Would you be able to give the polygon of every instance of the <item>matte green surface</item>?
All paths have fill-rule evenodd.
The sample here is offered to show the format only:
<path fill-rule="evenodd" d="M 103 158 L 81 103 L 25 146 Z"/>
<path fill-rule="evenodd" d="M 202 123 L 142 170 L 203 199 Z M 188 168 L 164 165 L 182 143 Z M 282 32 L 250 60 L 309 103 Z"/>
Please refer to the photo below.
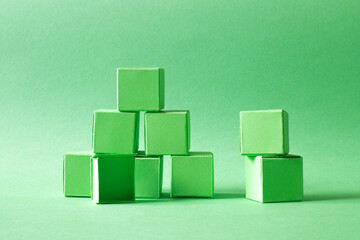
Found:
<path fill-rule="evenodd" d="M 118 111 L 158 111 L 164 108 L 164 69 L 160 68 L 117 68 L 117 87 Z"/>
<path fill-rule="evenodd" d="M 65 196 L 70 197 L 90 197 L 90 166 L 92 153 L 65 153 L 63 159 L 63 191 Z"/>
<path fill-rule="evenodd" d="M 89 240 L 110 239 L 194 239 L 200 240 L 219 239 L 303 240 L 308 239 L 359 239 L 360 233 L 357 214 L 360 210 L 359 111 L 360 70 L 359 66 L 360 46 L 360 4 L 358 0 L 338 1 L 330 0 L 276 1 L 254 0 L 233 1 L 205 0 L 141 1 L 135 0 L 79 1 L 29 1 L 0 1 L 0 86 L 2 90 L 0 97 L 0 150 L 1 156 L 0 179 L 0 240 L 65 239 Z M 116 109 L 116 68 L 121 67 L 164 67 L 166 74 L 166 109 L 189 109 L 191 113 L 191 151 L 212 151 L 215 157 L 214 199 L 169 199 L 171 167 L 169 157 L 164 158 L 164 198 L 131 204 L 96 205 L 86 198 L 64 198 L 62 191 L 62 157 L 65 152 L 91 149 L 92 112 L 99 108 Z M 289 112 L 291 151 L 304 157 L 304 201 L 269 204 L 260 204 L 245 198 L 245 162 L 239 151 L 239 110 L 284 109 Z M 144 149 L 144 139 L 140 136 L 140 148 Z"/>
<path fill-rule="evenodd" d="M 214 158 L 212 153 L 208 152 L 190 152 L 188 156 L 172 156 L 171 192 L 171 197 L 214 197 Z"/>
<path fill-rule="evenodd" d="M 240 111 L 240 149 L 242 154 L 247 155 L 276 154 L 287 154 L 289 151 L 289 141 L 288 118 L 288 113 L 283 110 L 265 110 L 261 111 Z"/>
<path fill-rule="evenodd" d="M 164 111 L 156 113 L 148 112 L 145 113 L 145 151 L 147 155 L 187 155 L 189 151 L 190 145 L 190 115 L 189 111 Z"/>
<path fill-rule="evenodd" d="M 154 157 L 156 156 L 135 156 L 135 198 L 160 198 L 162 190 L 163 166 L 163 156 Z"/>
<path fill-rule="evenodd" d="M 113 155 L 98 155 L 92 159 L 93 167 L 92 166 L 93 174 L 92 173 L 93 180 L 93 184 L 92 182 L 93 190 L 92 197 L 94 202 L 99 203 L 108 203 L 129 202 L 134 201 L 135 197 L 134 182 L 134 174 L 135 160 L 133 156 Z"/>
<path fill-rule="evenodd" d="M 301 201 L 303 198 L 303 161 L 302 157 L 294 155 L 288 155 L 284 156 L 269 156 L 245 157 L 246 173 L 246 197 L 253 200 L 261 202 L 273 202 L 296 201 Z"/>
<path fill-rule="evenodd" d="M 129 155 L 135 155 L 138 148 L 138 142 L 139 114 L 135 112 L 119 112 L 115 110 L 98 110 L 94 112 L 93 142 L 93 147 L 94 153 L 107 153 Z"/>

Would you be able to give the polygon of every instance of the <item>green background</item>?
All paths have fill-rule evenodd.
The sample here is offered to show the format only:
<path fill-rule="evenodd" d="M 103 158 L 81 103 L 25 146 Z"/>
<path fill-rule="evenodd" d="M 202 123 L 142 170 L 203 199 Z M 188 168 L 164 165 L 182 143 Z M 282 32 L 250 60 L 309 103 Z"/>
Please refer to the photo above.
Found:
<path fill-rule="evenodd" d="M 360 182 L 359 140 L 360 36 L 360 4 L 359 0 L 339 1 L 289 1 L 285 0 L 265 1 L 248 0 L 234 1 L 52 1 L 0 1 L 0 132 L 0 239 L 182 239 L 186 238 L 207 239 L 350 239 L 359 238 Z M 92 112 L 101 108 L 116 108 L 116 67 L 154 67 L 165 67 L 165 109 L 190 109 L 191 123 L 191 150 L 214 151 L 215 161 L 215 199 L 167 199 L 130 204 L 96 205 L 84 198 L 64 198 L 62 194 L 62 156 L 64 152 L 90 150 L 91 144 Z M 290 132 L 290 153 L 302 155 L 304 159 L 305 201 L 296 203 L 262 204 L 244 199 L 244 162 L 239 152 L 239 111 L 282 108 L 289 112 Z M 165 196 L 170 186 L 169 159 L 165 158 L 165 170 Z"/>

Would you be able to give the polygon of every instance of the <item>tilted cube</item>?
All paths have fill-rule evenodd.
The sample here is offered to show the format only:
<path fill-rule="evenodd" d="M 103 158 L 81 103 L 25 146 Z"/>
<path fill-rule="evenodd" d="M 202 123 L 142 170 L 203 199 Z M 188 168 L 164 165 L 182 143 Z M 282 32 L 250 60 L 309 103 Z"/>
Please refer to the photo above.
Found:
<path fill-rule="evenodd" d="M 92 198 L 94 202 L 99 203 L 107 203 L 130 202 L 134 201 L 135 197 L 134 182 L 134 175 L 135 161 L 134 156 L 115 155 L 103 154 L 97 154 L 92 159 Z"/>
<path fill-rule="evenodd" d="M 164 111 L 160 112 L 145 112 L 145 149 L 146 155 L 187 155 L 189 151 L 190 145 L 190 115 L 189 111 Z"/>
<path fill-rule="evenodd" d="M 94 112 L 93 139 L 93 149 L 94 153 L 109 153 L 113 154 L 134 155 L 136 154 L 138 147 L 138 143 L 139 113 L 133 112 L 119 112 L 115 110 L 99 110 Z"/>
<path fill-rule="evenodd" d="M 207 197 L 212 198 L 214 195 L 214 165 L 213 154 L 209 152 L 190 152 L 188 156 L 172 156 L 172 168 L 171 191 L 171 197 Z"/>
<path fill-rule="evenodd" d="M 135 198 L 160 198 L 162 190 L 163 166 L 163 156 L 146 156 L 144 152 L 140 152 L 139 154 L 135 156 Z"/>
<path fill-rule="evenodd" d="M 117 85 L 118 111 L 158 111 L 164 108 L 164 69 L 160 68 L 117 68 Z"/>
<path fill-rule="evenodd" d="M 287 155 L 285 156 L 259 156 L 255 157 L 247 156 L 245 158 L 246 182 L 246 198 L 260 202 L 272 202 L 295 201 L 301 201 L 303 198 L 303 161 L 302 157 L 294 155 Z"/>
<path fill-rule="evenodd" d="M 240 144 L 241 154 L 246 155 L 261 155 L 272 154 L 281 155 L 289 153 L 289 142 L 288 119 L 288 114 L 283 110 L 267 110 L 265 111 L 244 111 L 240 112 Z"/>
<path fill-rule="evenodd" d="M 66 197 L 90 197 L 90 181 L 91 183 L 90 174 L 90 170 L 92 153 L 85 152 L 83 153 L 65 153 L 63 160 L 63 192 Z"/>

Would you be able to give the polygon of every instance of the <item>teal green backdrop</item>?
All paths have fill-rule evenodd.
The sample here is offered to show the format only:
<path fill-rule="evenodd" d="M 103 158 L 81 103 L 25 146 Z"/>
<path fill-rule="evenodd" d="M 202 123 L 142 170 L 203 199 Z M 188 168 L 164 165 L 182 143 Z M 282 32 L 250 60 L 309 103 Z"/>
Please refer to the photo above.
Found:
<path fill-rule="evenodd" d="M 360 4 L 359 0 L 335 1 L 242 0 L 238 1 L 67 1 L 0 1 L 0 154 L 0 239 L 272 239 L 359 239 L 360 183 L 359 137 L 360 133 L 359 97 L 360 81 Z M 91 150 L 92 111 L 101 108 L 116 108 L 116 67 L 165 67 L 165 110 L 190 110 L 191 126 L 191 150 L 212 151 L 215 156 L 215 199 L 172 199 L 115 205 L 95 205 L 89 199 L 64 198 L 62 192 L 62 156 L 64 152 Z M 239 152 L 239 110 L 280 109 L 289 111 L 290 133 L 290 152 L 304 156 L 304 177 L 305 201 L 296 203 L 261 204 L 244 199 L 244 162 Z M 164 187 L 166 197 L 170 186 L 170 160 L 165 158 Z"/>

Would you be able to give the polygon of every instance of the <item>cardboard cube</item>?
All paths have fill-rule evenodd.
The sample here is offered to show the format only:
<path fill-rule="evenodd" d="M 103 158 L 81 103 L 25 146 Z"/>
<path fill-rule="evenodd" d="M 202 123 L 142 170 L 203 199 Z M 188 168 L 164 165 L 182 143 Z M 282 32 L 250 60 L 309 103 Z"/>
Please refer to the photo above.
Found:
<path fill-rule="evenodd" d="M 134 156 L 115 155 L 103 154 L 96 154 L 92 159 L 92 198 L 94 202 L 99 203 L 109 203 L 130 202 L 134 201 L 135 197 L 134 182 L 134 175 L 135 161 Z"/>
<path fill-rule="evenodd" d="M 303 161 L 302 157 L 294 155 L 287 155 L 285 156 L 246 156 L 245 159 L 246 181 L 246 198 L 260 202 L 272 202 L 295 201 L 301 201 L 303 198 Z"/>
<path fill-rule="evenodd" d="M 162 190 L 163 166 L 163 156 L 146 156 L 144 152 L 140 152 L 135 158 L 135 198 L 160 198 Z"/>
<path fill-rule="evenodd" d="M 160 68 L 117 68 L 117 85 L 118 111 L 159 111 L 164 108 L 164 69 Z"/>
<path fill-rule="evenodd" d="M 83 153 L 66 153 L 63 158 L 63 192 L 66 197 L 90 197 L 90 166 L 92 153 L 85 152 Z"/>
<path fill-rule="evenodd" d="M 207 197 L 212 198 L 214 195 L 214 171 L 213 154 L 209 152 L 190 152 L 189 156 L 172 156 L 172 168 L 171 191 L 171 197 Z"/>
<path fill-rule="evenodd" d="M 93 149 L 94 153 L 106 153 L 128 155 L 135 155 L 137 151 L 138 147 L 138 143 L 139 113 L 133 112 L 119 112 L 115 110 L 99 110 L 94 112 L 93 139 Z"/>
<path fill-rule="evenodd" d="M 288 114 L 283 110 L 267 110 L 265 111 L 244 111 L 240 112 L 240 144 L 241 154 L 246 155 L 264 155 L 268 154 L 273 155 L 281 155 L 289 153 L 289 142 L 288 119 Z"/>
<path fill-rule="evenodd" d="M 164 111 L 160 112 L 145 112 L 145 147 L 146 155 L 187 155 L 189 151 L 190 145 L 190 116 L 189 111 Z"/>

